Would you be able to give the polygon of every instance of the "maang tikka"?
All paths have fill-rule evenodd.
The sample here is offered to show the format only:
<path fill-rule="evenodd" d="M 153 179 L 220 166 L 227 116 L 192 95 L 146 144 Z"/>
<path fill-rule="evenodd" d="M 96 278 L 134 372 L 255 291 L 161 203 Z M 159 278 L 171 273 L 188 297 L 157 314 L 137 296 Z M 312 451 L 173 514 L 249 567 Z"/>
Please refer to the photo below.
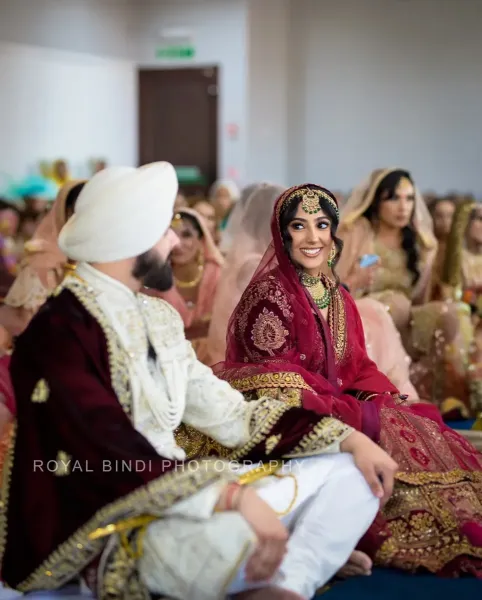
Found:
<path fill-rule="evenodd" d="M 301 202 L 302 209 L 305 213 L 310 214 L 315 214 L 321 211 L 321 208 L 318 194 L 314 190 L 308 189 L 304 194 L 302 198 L 302 204 Z"/>

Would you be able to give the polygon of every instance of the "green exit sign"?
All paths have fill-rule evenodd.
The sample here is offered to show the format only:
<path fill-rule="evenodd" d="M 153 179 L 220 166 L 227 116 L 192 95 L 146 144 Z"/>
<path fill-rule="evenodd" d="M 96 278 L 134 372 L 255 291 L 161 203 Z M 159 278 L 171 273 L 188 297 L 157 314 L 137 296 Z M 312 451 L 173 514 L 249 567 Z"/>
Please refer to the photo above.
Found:
<path fill-rule="evenodd" d="M 190 59 L 194 58 L 195 54 L 195 47 L 188 45 L 177 45 L 175 46 L 170 46 L 158 48 L 156 50 L 156 58 L 163 59 Z"/>

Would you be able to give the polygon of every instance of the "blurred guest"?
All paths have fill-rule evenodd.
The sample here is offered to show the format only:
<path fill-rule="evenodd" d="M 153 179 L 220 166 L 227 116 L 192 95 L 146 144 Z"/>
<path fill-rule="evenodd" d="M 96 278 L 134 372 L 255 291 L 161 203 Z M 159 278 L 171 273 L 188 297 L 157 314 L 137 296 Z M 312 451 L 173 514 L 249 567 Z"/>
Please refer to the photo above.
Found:
<path fill-rule="evenodd" d="M 214 240 L 217 241 L 217 232 L 216 213 L 213 205 L 205 200 L 199 200 L 194 204 L 193 209 L 203 218 L 210 233 Z"/>
<path fill-rule="evenodd" d="M 25 257 L 20 265 L 18 276 L 5 297 L 4 305 L 0 309 L 0 324 L 4 326 L 12 337 L 19 335 L 26 327 L 34 315 L 43 304 L 49 295 L 63 279 L 67 259 L 58 247 L 57 239 L 59 231 L 73 213 L 76 200 L 84 184 L 84 181 L 72 181 L 61 188 L 51 211 L 47 214 L 39 225 L 32 239 L 26 243 Z"/>
<path fill-rule="evenodd" d="M 209 200 L 215 209 L 218 226 L 221 232 L 225 229 L 230 215 L 235 205 L 239 199 L 240 194 L 238 186 L 234 181 L 221 179 L 215 182 L 212 186 L 209 193 Z"/>
<path fill-rule="evenodd" d="M 19 182 L 12 184 L 7 192 L 8 199 L 14 201 L 24 201 L 23 219 L 27 216 L 32 219 L 37 221 L 48 211 L 50 204 L 55 198 L 58 190 L 56 185 L 50 180 L 39 175 L 31 175 Z"/>
<path fill-rule="evenodd" d="M 6 271 L 12 275 L 16 275 L 17 263 L 18 260 L 16 238 L 18 233 L 20 218 L 20 214 L 17 209 L 6 201 L 0 200 L 0 251 L 1 259 Z"/>
<path fill-rule="evenodd" d="M 172 251 L 171 260 L 174 277 L 174 285 L 169 291 L 159 292 L 152 290 L 145 290 L 148 294 L 163 298 L 177 310 L 183 319 L 186 337 L 192 344 L 198 359 L 204 363 L 208 362 L 206 338 L 212 314 L 212 306 L 223 262 L 222 256 L 218 250 L 203 218 L 192 209 L 182 208 L 175 215 L 172 226 L 179 238 L 180 242 Z"/>
<path fill-rule="evenodd" d="M 107 161 L 104 159 L 99 159 L 94 162 L 92 171 L 92 175 L 94 175 L 99 172 L 104 170 L 107 166 Z"/>
<path fill-rule="evenodd" d="M 257 183 L 246 185 L 242 190 L 239 199 L 234 206 L 233 210 L 231 211 L 225 228 L 220 236 L 220 241 L 219 246 L 222 253 L 225 257 L 227 255 L 230 249 L 236 232 L 238 231 L 239 225 L 243 217 L 248 200 L 251 195 L 257 188 L 259 184 Z"/>
<path fill-rule="evenodd" d="M 174 205 L 174 212 L 175 212 L 182 208 L 188 208 L 189 206 L 188 202 L 185 196 L 182 192 L 179 192 L 176 197 Z"/>
<path fill-rule="evenodd" d="M 428 207 L 433 220 L 434 232 L 438 242 L 438 247 L 432 273 L 432 299 L 437 300 L 443 299 L 443 295 L 441 287 L 441 281 L 442 271 L 445 259 L 447 240 L 450 233 L 456 205 L 455 199 L 451 196 L 436 198 L 428 205 Z"/>
<path fill-rule="evenodd" d="M 50 178 L 55 182 L 58 187 L 60 187 L 66 183 L 71 179 L 67 162 L 63 159 L 59 159 L 53 162 Z"/>
<path fill-rule="evenodd" d="M 208 340 L 208 352 L 211 364 L 219 363 L 225 359 L 226 341 L 229 320 L 241 297 L 257 268 L 271 240 L 270 220 L 274 205 L 277 199 L 284 191 L 283 187 L 266 183 L 259 183 L 250 187 L 250 193 L 244 204 L 244 210 L 242 215 L 230 229 L 233 241 L 225 263 L 214 300 L 213 313 L 213 318 L 210 326 Z"/>

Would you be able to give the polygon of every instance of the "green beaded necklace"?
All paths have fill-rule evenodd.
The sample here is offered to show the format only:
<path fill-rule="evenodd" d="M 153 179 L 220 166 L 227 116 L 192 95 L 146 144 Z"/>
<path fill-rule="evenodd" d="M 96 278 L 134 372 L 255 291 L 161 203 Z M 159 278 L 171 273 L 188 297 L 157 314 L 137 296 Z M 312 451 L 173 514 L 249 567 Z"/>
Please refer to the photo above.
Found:
<path fill-rule="evenodd" d="M 321 310 L 327 308 L 330 304 L 332 295 L 330 289 L 324 285 L 320 277 L 311 276 L 303 271 L 301 273 L 301 282 L 312 298 L 317 307 Z"/>

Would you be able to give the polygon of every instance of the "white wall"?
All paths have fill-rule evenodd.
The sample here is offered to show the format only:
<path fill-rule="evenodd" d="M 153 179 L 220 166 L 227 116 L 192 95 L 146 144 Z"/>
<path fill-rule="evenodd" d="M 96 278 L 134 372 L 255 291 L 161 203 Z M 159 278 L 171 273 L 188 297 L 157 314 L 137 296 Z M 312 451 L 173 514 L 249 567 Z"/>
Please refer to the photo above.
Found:
<path fill-rule="evenodd" d="M 218 171 L 219 177 L 230 177 L 231 168 L 238 172 L 240 182 L 244 181 L 248 175 L 246 171 L 247 151 L 247 67 L 246 53 L 247 21 L 246 0 L 207 0 L 190 2 L 139 2 L 136 12 L 136 36 L 138 43 L 136 57 L 141 66 L 159 68 L 191 66 L 219 66 L 219 81 L 220 95 L 218 100 L 219 120 Z M 189 28 L 192 32 L 196 55 L 192 61 L 168 61 L 155 59 L 155 48 L 160 45 L 159 30 L 176 27 Z M 230 124 L 238 124 L 239 132 L 237 139 L 230 139 L 226 127 Z"/>
<path fill-rule="evenodd" d="M 382 166 L 400 165 L 412 170 L 421 187 L 442 192 L 453 189 L 482 193 L 482 38 L 479 33 L 482 20 L 482 2 L 470 0 L 294 0 L 291 23 L 290 44 L 291 57 L 290 70 L 294 89 L 290 117 L 290 149 L 293 144 L 290 160 L 295 166 L 290 173 L 291 183 L 306 180 L 316 181 L 334 189 L 348 189 L 364 178 L 371 169 Z"/>
<path fill-rule="evenodd" d="M 39 161 L 65 157 L 71 164 L 75 175 L 86 175 L 87 161 L 93 157 L 105 157 L 111 163 L 137 164 L 137 84 L 135 63 L 128 58 L 133 54 L 131 27 L 132 14 L 126 0 L 0 0 L 0 140 L 0 171 L 18 177 L 35 168 Z"/>
<path fill-rule="evenodd" d="M 106 157 L 110 163 L 135 165 L 137 158 L 137 117 L 136 70 L 133 63 L 120 60 L 92 57 L 88 55 L 21 45 L 0 43 L 0 170 L 14 177 L 24 176 L 27 168 L 33 171 L 41 159 L 48 160 L 63 157 L 68 160 L 77 176 L 86 175 L 87 161 L 93 157 Z"/>
<path fill-rule="evenodd" d="M 98 55 L 132 58 L 133 50 L 133 41 L 131 31 L 134 5 L 128 0 L 0 0 L 0 41 L 52 48 Z"/>
<path fill-rule="evenodd" d="M 23 149 L 29 149 L 28 161 L 39 160 L 51 152 L 78 161 L 81 153 L 107 154 L 110 161 L 135 162 L 137 118 L 134 67 L 123 59 L 154 68 L 216 64 L 220 66 L 219 176 L 228 176 L 231 168 L 237 169 L 241 183 L 267 178 L 287 184 L 309 180 L 322 183 L 334 189 L 348 190 L 375 167 L 398 164 L 411 169 L 422 188 L 443 192 L 450 188 L 482 194 L 482 180 L 479 175 L 482 160 L 482 39 L 479 31 L 482 18 L 482 0 L 130 0 L 0 0 L 0 40 L 32 46 L 19 52 L 17 60 L 9 49 L 8 70 L 0 69 L 0 135 L 9 134 L 0 151 L 0 169 L 20 169 Z M 197 53 L 194 61 L 178 63 L 155 60 L 159 31 L 166 27 L 190 27 Z M 34 136 L 47 113 L 68 126 Z M 58 98 L 66 96 L 81 116 L 72 116 Z M 80 95 L 86 102 L 77 102 L 72 93 L 78 78 L 84 82 Z M 239 138 L 231 140 L 225 127 L 232 122 L 239 126 Z M 40 54 L 36 63 L 34 46 L 55 49 L 52 54 Z M 99 105 L 110 107 L 103 117 L 109 125 L 100 126 Z M 97 102 L 87 106 L 87 91 L 94 91 Z M 92 78 L 86 74 L 87 64 L 98 64 Z M 100 63 L 88 55 L 103 56 L 111 62 Z M 29 130 L 15 125 L 29 121 Z"/>
<path fill-rule="evenodd" d="M 289 75 L 288 62 L 290 6 L 289 0 L 251 0 L 248 9 L 248 33 L 247 40 L 248 74 L 247 114 L 248 146 L 246 174 L 248 181 L 270 181 L 282 185 L 288 182 L 288 119 L 289 115 L 288 92 Z"/>

